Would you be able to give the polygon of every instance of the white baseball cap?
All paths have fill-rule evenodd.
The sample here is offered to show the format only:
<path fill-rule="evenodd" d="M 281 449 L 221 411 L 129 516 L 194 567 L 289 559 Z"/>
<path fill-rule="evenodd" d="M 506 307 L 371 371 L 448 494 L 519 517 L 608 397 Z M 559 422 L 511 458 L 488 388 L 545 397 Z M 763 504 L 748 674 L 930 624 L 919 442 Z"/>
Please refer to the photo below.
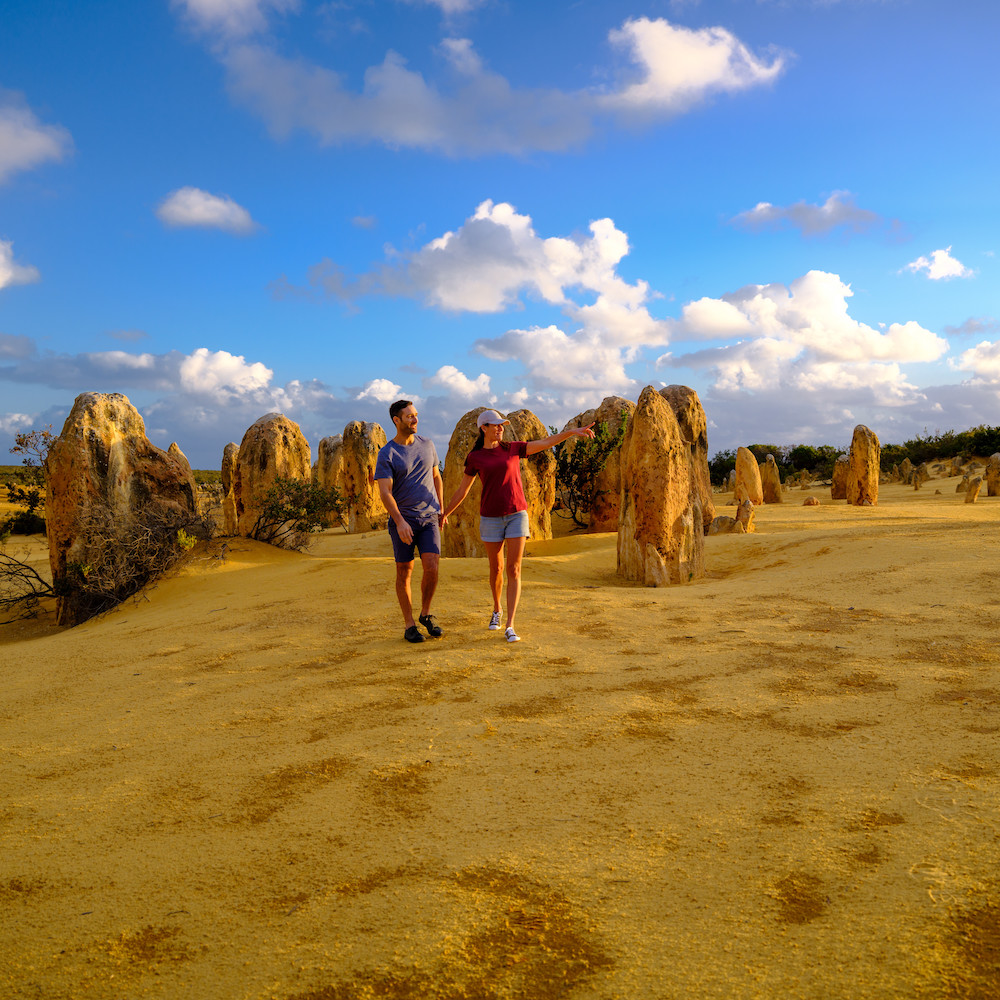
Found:
<path fill-rule="evenodd" d="M 491 409 L 486 409 L 477 417 L 477 426 L 480 428 L 487 424 L 494 425 L 500 425 L 510 423 L 498 411 Z"/>

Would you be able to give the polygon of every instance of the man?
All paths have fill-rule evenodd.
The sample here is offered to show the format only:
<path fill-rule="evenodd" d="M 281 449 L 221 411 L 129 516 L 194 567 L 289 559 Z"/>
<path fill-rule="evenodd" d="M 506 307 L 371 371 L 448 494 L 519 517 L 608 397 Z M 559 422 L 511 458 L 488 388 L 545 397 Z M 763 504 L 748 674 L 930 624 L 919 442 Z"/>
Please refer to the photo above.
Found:
<path fill-rule="evenodd" d="M 397 434 L 379 451 L 374 475 L 382 502 L 390 516 L 388 527 L 396 563 L 396 593 L 405 623 L 404 639 L 413 643 L 425 641 L 412 615 L 411 582 L 415 548 L 420 554 L 422 566 L 420 623 L 431 637 L 440 637 L 444 632 L 430 613 L 430 604 L 438 582 L 443 501 L 443 482 L 438 466 L 437 452 L 431 440 L 417 435 L 418 411 L 410 400 L 398 400 L 388 410 Z"/>

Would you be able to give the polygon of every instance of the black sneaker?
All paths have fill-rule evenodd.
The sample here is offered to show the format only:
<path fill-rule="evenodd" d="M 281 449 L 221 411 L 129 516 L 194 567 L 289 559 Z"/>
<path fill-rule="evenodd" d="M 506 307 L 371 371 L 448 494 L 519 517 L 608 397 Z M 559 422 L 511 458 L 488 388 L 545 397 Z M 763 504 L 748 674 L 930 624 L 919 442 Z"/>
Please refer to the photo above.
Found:
<path fill-rule="evenodd" d="M 421 615 L 418 620 L 424 627 L 429 635 L 436 638 L 443 636 L 443 631 L 441 627 L 437 625 L 434 616 L 429 615 Z"/>
<path fill-rule="evenodd" d="M 407 627 L 404 633 L 404 638 L 411 643 L 418 643 L 424 641 L 424 637 L 419 631 L 416 625 L 412 625 Z"/>

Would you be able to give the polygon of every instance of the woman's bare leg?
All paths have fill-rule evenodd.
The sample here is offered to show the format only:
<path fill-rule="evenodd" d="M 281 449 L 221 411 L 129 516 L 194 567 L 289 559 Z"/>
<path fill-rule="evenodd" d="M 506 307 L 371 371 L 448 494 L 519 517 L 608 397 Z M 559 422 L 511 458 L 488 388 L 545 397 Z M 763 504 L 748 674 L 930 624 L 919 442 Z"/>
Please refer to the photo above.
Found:
<path fill-rule="evenodd" d="M 506 557 L 507 575 L 508 579 L 507 590 L 507 627 L 512 627 L 513 625 L 521 591 L 521 565 L 527 539 L 522 537 L 519 538 L 507 538 L 506 543 L 507 548 Z"/>
<path fill-rule="evenodd" d="M 489 581 L 493 599 L 493 609 L 495 613 L 501 611 L 501 597 L 503 582 L 503 569 L 500 556 L 505 542 L 484 542 L 489 562 Z"/>

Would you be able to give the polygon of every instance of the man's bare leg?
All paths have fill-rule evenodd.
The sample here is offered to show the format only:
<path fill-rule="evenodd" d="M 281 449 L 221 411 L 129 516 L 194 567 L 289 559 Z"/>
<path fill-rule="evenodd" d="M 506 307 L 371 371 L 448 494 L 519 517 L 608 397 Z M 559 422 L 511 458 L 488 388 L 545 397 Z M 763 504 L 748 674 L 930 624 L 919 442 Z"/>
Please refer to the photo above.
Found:
<path fill-rule="evenodd" d="M 436 553 L 421 553 L 422 570 L 421 591 L 421 616 L 429 615 L 431 604 L 439 578 L 439 568 L 440 556 Z"/>
<path fill-rule="evenodd" d="M 395 584 L 397 597 L 404 619 L 405 627 L 416 626 L 412 613 L 411 581 L 413 566 L 413 561 L 406 563 L 396 563 L 396 579 Z"/>

